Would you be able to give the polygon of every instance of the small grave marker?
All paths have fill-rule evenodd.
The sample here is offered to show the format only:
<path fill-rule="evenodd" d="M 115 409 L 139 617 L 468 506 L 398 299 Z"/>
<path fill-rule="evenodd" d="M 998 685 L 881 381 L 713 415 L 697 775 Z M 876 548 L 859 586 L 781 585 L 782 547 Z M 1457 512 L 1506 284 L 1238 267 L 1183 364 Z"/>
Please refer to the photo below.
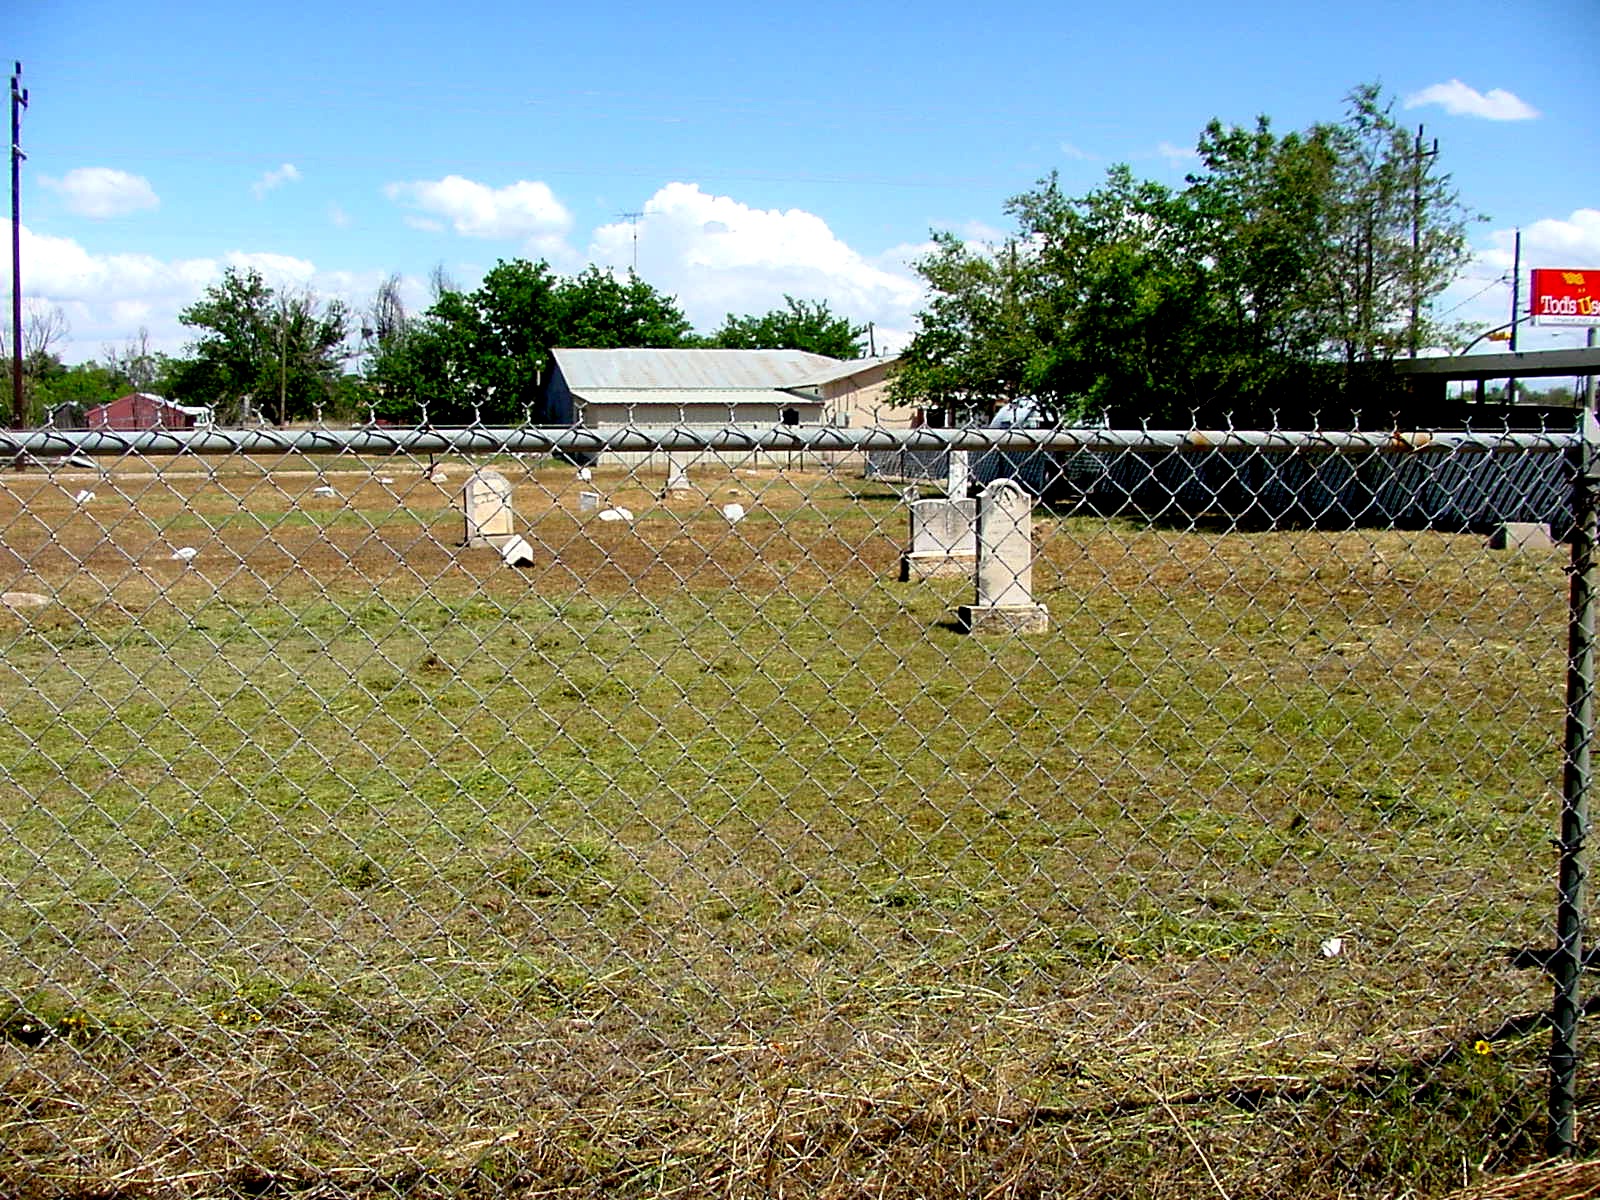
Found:
<path fill-rule="evenodd" d="M 977 554 L 976 525 L 976 502 L 969 499 L 932 499 L 914 501 L 908 506 L 910 530 L 909 548 L 901 557 L 900 578 L 902 582 L 932 578 L 964 577 L 971 574 Z"/>
<path fill-rule="evenodd" d="M 511 483 L 500 472 L 485 469 L 474 472 L 468 479 L 463 490 L 465 522 L 464 544 L 469 548 L 490 547 L 500 548 L 514 533 Z"/>
<path fill-rule="evenodd" d="M 958 610 L 961 627 L 972 634 L 1006 633 L 1017 634 L 1044 633 L 1048 628 L 1048 609 L 1032 600 L 1031 571 L 1034 552 L 1031 528 L 1033 498 L 1012 479 L 998 479 L 986 486 L 978 501 L 977 518 L 976 602 Z"/>
<path fill-rule="evenodd" d="M 522 536 L 513 536 L 506 540 L 500 550 L 503 562 L 509 566 L 516 567 L 533 566 L 535 561 L 531 545 Z"/>
<path fill-rule="evenodd" d="M 1490 535 L 1489 546 L 1490 550 L 1549 550 L 1555 548 L 1556 542 L 1551 536 L 1549 526 L 1541 523 L 1505 522 L 1496 527 Z"/>
<path fill-rule="evenodd" d="M 951 450 L 949 454 L 946 490 L 949 498 L 955 500 L 963 500 L 967 498 L 971 479 L 970 452 L 963 450 Z"/>
<path fill-rule="evenodd" d="M 668 454 L 668 476 L 665 490 L 669 492 L 690 490 L 692 486 L 688 476 L 686 467 L 678 455 Z"/>

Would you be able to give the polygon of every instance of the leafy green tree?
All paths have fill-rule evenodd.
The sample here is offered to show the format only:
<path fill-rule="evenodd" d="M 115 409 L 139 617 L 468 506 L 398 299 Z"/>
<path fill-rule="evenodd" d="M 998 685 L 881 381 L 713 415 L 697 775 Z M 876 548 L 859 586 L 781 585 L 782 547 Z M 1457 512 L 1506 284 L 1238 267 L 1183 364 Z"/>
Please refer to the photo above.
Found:
<path fill-rule="evenodd" d="M 367 364 L 366 377 L 380 395 L 379 413 L 397 420 L 419 420 L 425 407 L 428 420 L 434 424 L 517 423 L 538 410 L 540 381 L 553 347 L 675 347 L 683 344 L 691 329 L 675 301 L 631 273 L 623 280 L 592 266 L 573 278 L 560 276 L 545 263 L 517 259 L 498 263 L 471 293 L 458 291 L 441 278 L 435 302 L 422 317 L 404 322 L 399 331 L 377 345 Z"/>
<path fill-rule="evenodd" d="M 1465 214 L 1448 183 L 1393 122 L 1374 87 L 1353 91 L 1345 120 L 1280 137 L 1263 116 L 1248 130 L 1211 122 L 1198 140 L 1202 167 L 1178 190 L 1135 178 L 1127 166 L 1112 167 L 1101 186 L 1081 197 L 1065 196 L 1053 176 L 1007 203 L 1018 232 L 998 246 L 971 246 L 938 234 L 933 252 L 918 264 L 932 296 L 892 389 L 902 404 L 934 402 L 984 413 L 1008 398 L 1032 396 L 1065 420 L 1088 419 L 1116 408 L 1118 420 L 1271 419 L 1271 411 L 1293 405 L 1338 419 L 1370 394 L 1373 364 L 1439 339 L 1428 308 L 1465 261 Z"/>
<path fill-rule="evenodd" d="M 827 302 L 799 300 L 786 294 L 784 307 L 759 316 L 738 316 L 728 313 L 722 326 L 701 343 L 709 347 L 733 349 L 795 349 L 842 359 L 856 359 L 864 353 L 867 328 L 831 311 Z"/>
<path fill-rule="evenodd" d="M 1437 342 L 1443 332 L 1429 315 L 1429 304 L 1449 285 L 1470 257 L 1466 232 L 1472 217 L 1452 187 L 1450 177 L 1435 171 L 1435 155 L 1419 153 L 1408 132 L 1397 124 L 1377 85 L 1365 84 L 1349 93 L 1344 121 L 1317 129 L 1331 149 L 1333 161 L 1321 258 L 1322 296 L 1330 317 L 1325 338 L 1347 365 L 1384 361 Z"/>
<path fill-rule="evenodd" d="M 310 291 L 280 293 L 267 285 L 258 271 L 228 268 L 222 279 L 179 315 L 182 322 L 202 332 L 175 373 L 172 385 L 173 398 L 214 405 L 221 420 L 236 419 L 248 406 L 280 423 L 305 418 L 328 405 L 341 377 L 349 315 L 341 301 L 320 302 Z"/>
<path fill-rule="evenodd" d="M 41 421 L 50 411 L 63 404 L 71 403 L 85 409 L 109 402 L 135 389 L 118 371 L 93 361 L 62 368 L 36 380 L 34 387 L 33 415 Z"/>

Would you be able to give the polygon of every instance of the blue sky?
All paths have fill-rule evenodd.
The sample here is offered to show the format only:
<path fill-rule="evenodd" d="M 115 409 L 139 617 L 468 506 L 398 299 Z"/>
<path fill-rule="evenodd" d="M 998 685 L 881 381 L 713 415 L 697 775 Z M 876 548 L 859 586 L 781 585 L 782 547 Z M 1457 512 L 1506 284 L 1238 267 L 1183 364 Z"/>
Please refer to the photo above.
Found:
<path fill-rule="evenodd" d="M 22 0 L 0 43 L 5 60 L 21 59 L 32 101 L 23 126 L 24 297 L 62 310 L 71 331 L 60 347 L 68 361 L 95 356 L 146 328 L 155 347 L 176 351 L 187 337 L 176 314 L 228 265 L 257 266 L 272 280 L 364 305 L 383 276 L 398 272 L 419 309 L 435 266 L 466 287 L 499 258 L 541 255 L 566 272 L 590 262 L 626 269 L 636 253 L 640 275 L 677 297 L 698 328 L 781 305 L 784 293 L 820 300 L 875 327 L 891 349 L 911 331 L 923 294 L 910 265 L 936 227 L 984 239 L 1007 229 L 1004 201 L 1054 169 L 1070 192 L 1088 191 L 1119 160 L 1160 181 L 1181 183 L 1198 133 L 1211 117 L 1243 124 L 1266 112 L 1281 131 L 1339 117 L 1345 93 L 1361 81 L 1381 82 L 1407 124 L 1425 124 L 1466 203 L 1489 218 L 1471 232 L 1477 258 L 1444 304 L 1454 318 L 1489 326 L 1508 318 L 1511 230 L 1524 229 L 1524 266 L 1600 268 L 1600 140 L 1593 82 L 1600 41 L 1595 1 L 1274 3 L 1016 4 L 985 12 L 970 4 L 655 5 L 395 4 L 373 7 Z M 1581 343 L 1581 329 L 1527 331 L 1523 348 Z"/>

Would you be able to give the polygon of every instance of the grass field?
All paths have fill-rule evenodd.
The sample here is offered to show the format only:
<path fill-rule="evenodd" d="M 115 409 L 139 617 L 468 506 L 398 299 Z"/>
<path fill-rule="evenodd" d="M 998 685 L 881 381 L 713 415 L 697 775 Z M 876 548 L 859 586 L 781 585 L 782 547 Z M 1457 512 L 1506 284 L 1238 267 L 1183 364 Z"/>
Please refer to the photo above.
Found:
<path fill-rule="evenodd" d="M 1488 554 L 1480 538 L 1423 531 L 1226 531 L 1041 510 L 1033 584 L 1053 623 L 1036 639 L 971 639 L 953 623 L 970 582 L 894 583 L 905 525 L 899 495 L 849 472 L 695 469 L 696 492 L 660 499 L 663 472 L 601 473 L 594 486 L 637 519 L 611 523 L 580 511 L 571 467 L 505 461 L 536 567 L 512 571 L 491 550 L 459 550 L 461 461 L 441 486 L 410 461 L 118 460 L 105 477 L 0 479 L 0 590 L 48 594 L 51 605 L 0 613 L 0 1193 L 35 1196 L 333 1194 L 484 1195 L 1315 1195 L 1435 1193 L 1538 1157 L 1543 1087 L 1536 1022 L 1549 986 L 1505 954 L 1548 941 L 1560 772 L 1566 587 L 1561 553 Z"/>

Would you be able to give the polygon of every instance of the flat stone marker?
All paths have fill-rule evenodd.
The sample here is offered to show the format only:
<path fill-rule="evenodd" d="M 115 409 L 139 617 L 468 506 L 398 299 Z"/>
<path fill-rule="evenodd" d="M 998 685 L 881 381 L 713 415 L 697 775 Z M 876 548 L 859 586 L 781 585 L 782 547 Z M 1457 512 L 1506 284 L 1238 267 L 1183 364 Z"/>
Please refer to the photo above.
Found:
<path fill-rule="evenodd" d="M 484 469 L 475 472 L 468 479 L 464 488 L 465 534 L 464 543 L 468 548 L 487 547 L 498 548 L 514 534 L 511 483 L 497 471 Z"/>
<path fill-rule="evenodd" d="M 908 507 L 910 527 L 909 549 L 901 555 L 900 582 L 932 578 L 965 577 L 971 575 L 977 555 L 976 502 L 970 499 L 932 499 L 914 501 Z"/>
<path fill-rule="evenodd" d="M 967 499 L 971 479 L 970 452 L 963 450 L 951 450 L 949 454 L 946 489 L 948 497 L 954 500 L 963 500 Z"/>
<path fill-rule="evenodd" d="M 692 486 L 688 476 L 687 469 L 680 457 L 676 455 L 668 454 L 668 476 L 665 489 L 669 492 L 690 490 Z"/>
<path fill-rule="evenodd" d="M 1030 634 L 1048 631 L 1048 609 L 1032 600 L 1031 570 L 1034 553 L 1031 529 L 1032 497 L 1012 479 L 998 479 L 987 485 L 978 500 L 977 518 L 976 603 L 959 609 L 959 624 L 971 634 Z"/>
<path fill-rule="evenodd" d="M 502 560 L 508 566 L 516 567 L 533 566 L 535 562 L 534 554 L 531 546 L 522 536 L 512 536 L 504 541 L 500 548 Z"/>
<path fill-rule="evenodd" d="M 1556 544 L 1547 525 L 1538 523 L 1506 522 L 1496 527 L 1490 536 L 1489 545 L 1490 550 L 1551 550 Z"/>

